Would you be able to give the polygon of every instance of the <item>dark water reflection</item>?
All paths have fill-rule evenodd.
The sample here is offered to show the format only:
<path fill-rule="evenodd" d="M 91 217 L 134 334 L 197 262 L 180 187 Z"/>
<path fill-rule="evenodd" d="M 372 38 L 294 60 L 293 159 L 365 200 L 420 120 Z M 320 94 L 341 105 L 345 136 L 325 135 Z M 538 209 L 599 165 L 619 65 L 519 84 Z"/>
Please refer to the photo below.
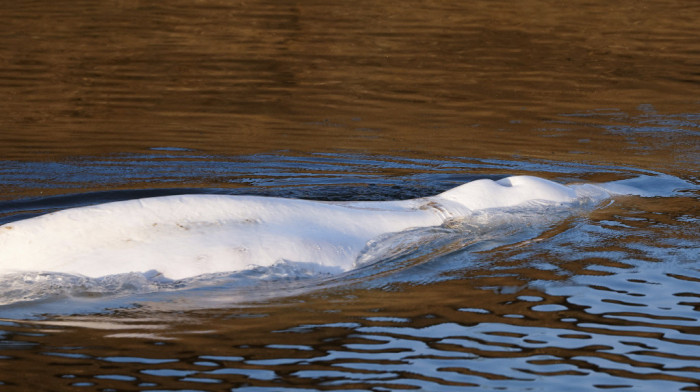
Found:
<path fill-rule="evenodd" d="M 183 193 L 251 194 L 331 200 L 388 200 L 427 196 L 474 179 L 529 174 L 564 182 L 599 181 L 662 173 L 692 183 L 687 192 L 651 198 L 626 197 L 518 231 L 517 235 L 407 256 L 402 267 L 377 275 L 369 269 L 325 283 L 259 287 L 257 298 L 215 286 L 173 295 L 60 297 L 41 302 L 0 307 L 0 390 L 440 390 L 630 390 L 635 391 L 700 390 L 700 305 L 698 171 L 700 160 L 700 7 L 692 2 L 578 1 L 562 4 L 543 1 L 396 2 L 176 1 L 121 0 L 53 2 L 34 0 L 0 4 L 0 224 L 63 208 L 131 198 Z"/>

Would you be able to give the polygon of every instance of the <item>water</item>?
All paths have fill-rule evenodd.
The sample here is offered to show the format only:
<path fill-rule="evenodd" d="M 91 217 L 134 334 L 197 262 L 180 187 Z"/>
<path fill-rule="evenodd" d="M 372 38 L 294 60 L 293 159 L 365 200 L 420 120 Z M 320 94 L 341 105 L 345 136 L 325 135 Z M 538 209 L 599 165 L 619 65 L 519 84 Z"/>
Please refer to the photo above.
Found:
<path fill-rule="evenodd" d="M 213 1 L 160 3 L 132 0 L 62 4 L 37 0 L 0 5 L 0 224 L 66 208 L 134 198 L 188 193 L 243 194 L 324 200 L 394 200 L 430 196 L 475 179 L 529 174 L 565 183 L 602 182 L 645 176 L 676 179 L 687 184 L 677 191 L 661 190 L 656 197 L 625 196 L 561 210 L 519 211 L 470 227 L 445 227 L 403 234 L 383 250 L 377 243 L 377 259 L 345 274 L 315 275 L 281 269 L 202 277 L 186 282 L 163 282 L 136 275 L 98 280 L 39 275 L 17 287 L 1 281 L 4 298 L 29 293 L 35 297 L 0 307 L 0 389 L 5 390 L 441 390 L 685 390 L 700 390 L 700 284 L 699 253 L 700 67 L 700 7 L 676 2 L 580 2 L 560 5 L 541 1 L 449 4 L 409 2 L 302 3 Z"/>

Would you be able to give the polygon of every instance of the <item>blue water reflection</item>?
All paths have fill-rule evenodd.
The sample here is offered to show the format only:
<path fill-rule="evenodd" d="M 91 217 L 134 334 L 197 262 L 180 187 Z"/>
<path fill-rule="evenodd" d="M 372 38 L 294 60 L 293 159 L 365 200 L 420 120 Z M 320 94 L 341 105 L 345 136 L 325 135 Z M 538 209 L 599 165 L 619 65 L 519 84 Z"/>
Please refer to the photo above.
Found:
<path fill-rule="evenodd" d="M 700 384 L 700 344 L 698 302 L 700 275 L 698 271 L 697 188 L 688 192 L 658 197 L 621 197 L 594 208 L 587 206 L 562 212 L 549 210 L 538 220 L 504 216 L 491 226 L 454 231 L 450 228 L 404 234 L 426 246 L 392 256 L 389 263 L 369 263 L 349 273 L 326 279 L 266 280 L 261 287 L 250 283 L 271 272 L 252 270 L 243 275 L 209 277 L 180 292 L 187 282 L 165 283 L 134 276 L 100 294 L 90 287 L 103 283 L 84 279 L 76 283 L 89 289 L 73 298 L 49 284 L 61 300 L 36 302 L 33 313 L 87 313 L 139 303 L 127 313 L 169 316 L 201 307 L 212 313 L 186 315 L 194 325 L 207 322 L 206 333 L 186 334 L 177 320 L 130 324 L 106 314 L 107 327 L 86 321 L 31 327 L 12 321 L 0 321 L 1 362 L 26 367 L 43 360 L 53 362 L 57 378 L 76 388 L 173 390 L 300 391 L 335 390 L 494 390 L 583 391 L 610 389 L 645 391 L 697 389 Z M 391 199 L 426 196 L 478 177 L 498 178 L 518 172 L 571 181 L 598 176 L 613 179 L 653 173 L 621 167 L 549 162 L 490 161 L 461 158 L 434 160 L 348 155 L 215 157 L 167 149 L 143 154 L 58 163 L 9 162 L 0 166 L 0 179 L 18 193 L 36 194 L 55 191 L 55 195 L 0 201 L 0 221 L 5 222 L 62 208 L 121 199 L 179 193 L 243 193 L 328 200 Z M 114 340 L 107 353 L 81 339 L 46 346 L 41 340 L 70 334 L 73 327 L 106 331 L 92 341 Z M 23 315 L 26 303 L 3 309 L 4 315 Z M 296 295 L 304 300 L 277 308 L 277 299 Z M 0 383 L 13 382 L 9 375 L 0 375 Z M 267 297 L 246 296 L 262 290 Z M 189 189 L 177 188 L 182 183 L 193 184 Z"/>

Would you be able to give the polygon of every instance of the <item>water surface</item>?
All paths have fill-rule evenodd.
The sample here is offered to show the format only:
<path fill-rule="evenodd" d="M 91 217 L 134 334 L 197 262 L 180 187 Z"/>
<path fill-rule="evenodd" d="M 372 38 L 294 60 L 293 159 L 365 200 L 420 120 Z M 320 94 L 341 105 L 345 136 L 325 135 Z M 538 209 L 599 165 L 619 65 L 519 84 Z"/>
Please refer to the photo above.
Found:
<path fill-rule="evenodd" d="M 425 233 L 418 245 L 350 273 L 328 277 L 275 274 L 208 278 L 185 285 L 160 286 L 137 278 L 104 281 L 27 279 L 24 286 L 0 286 L 6 297 L 39 287 L 41 296 L 0 307 L 0 390 L 441 390 L 632 390 L 700 390 L 700 268 L 699 193 L 700 135 L 700 8 L 687 2 L 579 2 L 557 4 L 545 1 L 408 2 L 286 2 L 176 1 L 166 3 L 137 0 L 50 2 L 40 0 L 2 4 L 0 19 L 0 224 L 61 209 L 132 198 L 187 193 L 247 194 L 329 200 L 393 200 L 429 196 L 475 179 L 527 174 L 563 182 L 603 182 L 640 176 L 671 176 L 688 185 L 658 197 L 622 197 L 533 220 L 522 215 L 456 236 L 448 230 Z"/>

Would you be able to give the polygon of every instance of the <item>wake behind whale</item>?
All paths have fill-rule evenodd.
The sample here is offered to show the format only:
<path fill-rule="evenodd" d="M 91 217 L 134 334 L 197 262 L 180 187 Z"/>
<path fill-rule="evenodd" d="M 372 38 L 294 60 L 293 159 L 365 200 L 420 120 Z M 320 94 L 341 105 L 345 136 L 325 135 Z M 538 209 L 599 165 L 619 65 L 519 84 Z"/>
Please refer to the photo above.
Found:
<path fill-rule="evenodd" d="M 128 276 L 110 290 L 117 292 L 144 279 L 147 292 L 152 281 L 177 281 L 215 274 L 242 272 L 244 276 L 252 276 L 263 267 L 269 271 L 286 266 L 302 266 L 306 274 L 336 274 L 349 271 L 371 259 L 377 259 L 377 250 L 395 247 L 396 238 L 410 238 L 398 234 L 426 228 L 437 228 L 471 219 L 485 211 L 495 213 L 515 208 L 524 209 L 535 206 L 547 206 L 567 209 L 576 204 L 597 203 L 615 194 L 632 194 L 649 195 L 649 191 L 638 187 L 639 179 L 605 184 L 564 185 L 532 176 L 514 176 L 495 181 L 484 179 L 471 182 L 431 197 L 398 201 L 364 202 L 330 202 L 254 196 L 196 195 L 166 196 L 109 203 L 60 211 L 0 226 L 0 278 L 9 277 L 11 282 L 24 282 L 23 291 L 37 284 L 37 275 L 26 275 L 33 273 L 47 273 L 67 284 L 109 286 L 113 276 Z M 661 182 L 651 181 L 657 188 Z M 33 298 L 23 294 L 17 298 Z"/>

